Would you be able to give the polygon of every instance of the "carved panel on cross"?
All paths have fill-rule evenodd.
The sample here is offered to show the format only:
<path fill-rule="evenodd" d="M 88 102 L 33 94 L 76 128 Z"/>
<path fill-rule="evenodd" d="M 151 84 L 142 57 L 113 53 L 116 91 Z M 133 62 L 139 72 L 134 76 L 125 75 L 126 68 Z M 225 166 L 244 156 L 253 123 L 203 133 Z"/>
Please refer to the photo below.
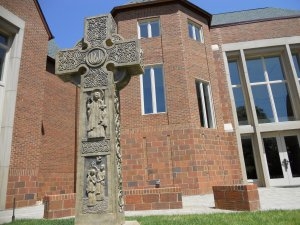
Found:
<path fill-rule="evenodd" d="M 100 68 L 90 70 L 90 73 L 86 73 L 83 78 L 83 87 L 86 88 L 93 88 L 101 86 L 106 86 L 108 85 L 108 81 L 107 72 L 104 71 L 103 68 L 100 67 Z"/>
<path fill-rule="evenodd" d="M 106 154 L 110 153 L 110 140 L 106 139 L 102 139 L 104 140 L 88 141 L 82 141 L 82 148 L 81 152 L 82 156 L 96 155 L 101 154 Z"/>
<path fill-rule="evenodd" d="M 107 164 L 107 160 L 106 156 L 95 156 L 93 157 L 85 157 L 84 173 L 86 177 L 83 188 L 83 193 L 84 199 L 83 197 L 82 213 L 86 214 L 87 213 L 95 213 L 99 214 L 107 212 L 108 206 L 108 197 Z"/>
<path fill-rule="evenodd" d="M 105 90 L 101 89 L 94 89 L 93 91 L 87 92 L 86 91 L 87 96 L 86 101 L 86 137 L 88 140 L 93 139 L 104 139 L 109 136 L 108 135 L 109 129 L 107 129 L 109 121 L 106 102 L 105 97 Z"/>

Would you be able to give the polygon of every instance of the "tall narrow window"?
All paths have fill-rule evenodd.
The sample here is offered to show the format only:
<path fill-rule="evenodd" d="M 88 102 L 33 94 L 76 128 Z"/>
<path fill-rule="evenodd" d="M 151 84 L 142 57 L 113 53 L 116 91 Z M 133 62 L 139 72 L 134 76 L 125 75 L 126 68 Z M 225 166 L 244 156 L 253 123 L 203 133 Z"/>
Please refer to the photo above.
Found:
<path fill-rule="evenodd" d="M 295 119 L 290 99 L 290 96 L 286 79 L 282 68 L 280 56 L 274 56 L 270 57 L 264 57 L 249 59 L 247 59 L 247 66 L 249 77 L 251 87 L 257 116 L 259 123 L 266 123 L 288 121 L 296 120 Z"/>
<path fill-rule="evenodd" d="M 148 38 L 160 36 L 160 24 L 158 19 L 153 19 L 151 20 L 139 21 L 138 26 L 138 37 L 141 38 Z"/>
<path fill-rule="evenodd" d="M 188 25 L 189 37 L 193 39 L 202 43 L 204 42 L 203 31 L 202 27 L 201 26 L 191 22 L 188 22 Z"/>
<path fill-rule="evenodd" d="M 196 81 L 196 88 L 198 103 L 199 111 L 201 126 L 207 128 L 213 128 L 215 127 L 215 123 L 214 116 L 212 100 L 210 87 L 209 83 L 201 81 Z"/>
<path fill-rule="evenodd" d="M 0 83 L 3 79 L 3 69 L 6 53 L 8 48 L 7 44 L 8 46 L 8 37 L 4 36 L 5 35 L 0 34 Z"/>
<path fill-rule="evenodd" d="M 299 82 L 300 82 L 300 63 L 299 54 L 294 54 L 292 55 L 294 64 L 296 71 Z"/>
<path fill-rule="evenodd" d="M 249 125 L 247 113 L 242 86 L 240 79 L 240 75 L 239 71 L 238 62 L 236 61 L 229 61 L 228 66 L 229 64 L 229 68 L 231 83 L 233 93 L 235 102 L 237 116 L 238 118 L 239 125 Z"/>
<path fill-rule="evenodd" d="M 160 64 L 160 66 L 155 66 L 145 67 L 143 76 L 141 74 L 140 81 L 141 86 L 142 102 L 142 106 L 143 114 L 150 114 L 166 112 L 165 92 L 164 83 L 163 68 Z"/>
<path fill-rule="evenodd" d="M 246 170 L 247 175 L 247 179 L 257 179 L 257 175 L 255 163 L 253 149 L 252 141 L 251 137 L 242 137 L 241 142 L 242 140 L 242 143 L 243 153 Z"/>

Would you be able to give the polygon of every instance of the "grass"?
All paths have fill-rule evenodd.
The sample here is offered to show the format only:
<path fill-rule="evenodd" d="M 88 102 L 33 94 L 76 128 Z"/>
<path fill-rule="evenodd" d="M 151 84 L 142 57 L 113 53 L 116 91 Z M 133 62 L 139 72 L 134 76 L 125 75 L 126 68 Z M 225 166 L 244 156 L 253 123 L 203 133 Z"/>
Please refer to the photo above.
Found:
<path fill-rule="evenodd" d="M 142 225 L 261 225 L 300 225 L 300 210 L 277 210 L 273 211 L 246 212 L 234 213 L 228 213 L 206 214 L 183 215 L 165 216 L 156 216 L 134 217 L 127 217 L 126 220 L 136 220 Z M 61 219 L 59 220 L 17 220 L 6 225 L 74 225 L 74 219 Z"/>

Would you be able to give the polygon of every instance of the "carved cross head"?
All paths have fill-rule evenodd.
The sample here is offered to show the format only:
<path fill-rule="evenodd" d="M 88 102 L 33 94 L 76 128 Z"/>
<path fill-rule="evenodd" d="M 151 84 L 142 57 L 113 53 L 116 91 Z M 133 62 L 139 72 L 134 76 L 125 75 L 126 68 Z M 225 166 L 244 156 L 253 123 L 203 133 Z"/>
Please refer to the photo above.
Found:
<path fill-rule="evenodd" d="M 129 82 L 131 75 L 143 74 L 142 59 L 142 52 L 140 48 L 139 43 L 136 39 L 132 40 L 124 40 L 121 36 L 117 34 L 117 26 L 111 14 L 94 17 L 90 17 L 85 19 L 84 38 L 72 49 L 70 49 L 59 51 L 56 57 L 56 73 L 63 81 L 72 81 L 72 76 L 80 74 L 81 76 L 81 88 L 88 89 L 92 89 L 96 87 L 106 86 L 115 81 L 118 89 L 123 88 Z M 108 76 L 113 75 L 113 80 Z"/>

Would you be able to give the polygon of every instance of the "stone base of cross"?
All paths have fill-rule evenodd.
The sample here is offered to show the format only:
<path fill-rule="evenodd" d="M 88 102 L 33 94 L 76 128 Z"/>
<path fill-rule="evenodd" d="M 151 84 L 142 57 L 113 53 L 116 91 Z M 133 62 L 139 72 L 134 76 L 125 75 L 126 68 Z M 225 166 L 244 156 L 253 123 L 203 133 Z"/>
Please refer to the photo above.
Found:
<path fill-rule="evenodd" d="M 77 83 L 81 88 L 80 101 L 79 133 L 77 142 L 79 146 L 77 156 L 76 206 L 75 225 L 92 225 L 96 224 L 113 225 L 119 225 L 124 224 L 124 206 L 122 186 L 122 173 L 121 171 L 122 157 L 120 145 L 120 123 L 119 100 L 119 90 L 127 85 L 132 75 L 143 74 L 142 59 L 142 53 L 138 40 L 129 40 L 125 41 L 121 36 L 117 34 L 117 27 L 115 22 L 110 14 L 100 16 L 87 18 L 85 21 L 85 30 L 83 40 L 76 45 L 73 49 L 63 50 L 58 53 L 56 57 L 56 73 L 64 81 Z"/>

